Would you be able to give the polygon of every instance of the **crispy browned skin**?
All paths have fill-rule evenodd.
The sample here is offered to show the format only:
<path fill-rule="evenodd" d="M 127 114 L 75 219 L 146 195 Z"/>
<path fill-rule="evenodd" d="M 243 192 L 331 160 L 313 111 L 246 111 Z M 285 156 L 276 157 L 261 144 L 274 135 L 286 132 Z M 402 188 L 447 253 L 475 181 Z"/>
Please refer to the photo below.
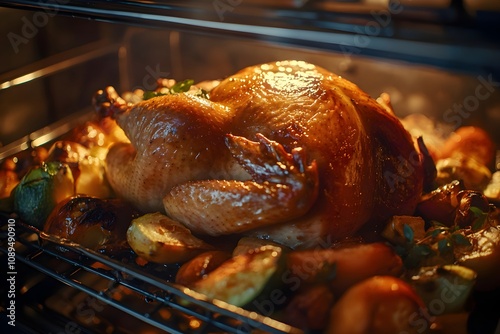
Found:
<path fill-rule="evenodd" d="M 131 147 L 119 146 L 111 150 L 108 157 L 108 175 L 115 192 L 137 204 L 145 211 L 162 210 L 162 197 L 166 213 L 187 225 L 195 232 L 216 235 L 242 232 L 272 239 L 293 247 L 309 246 L 319 243 L 328 243 L 353 234 L 369 222 L 377 223 L 395 214 L 411 214 L 422 191 L 422 168 L 411 138 L 396 118 L 352 83 L 319 67 L 304 62 L 283 61 L 249 67 L 224 80 L 210 92 L 210 101 L 184 94 L 156 98 L 137 104 L 115 117 L 132 142 Z"/>

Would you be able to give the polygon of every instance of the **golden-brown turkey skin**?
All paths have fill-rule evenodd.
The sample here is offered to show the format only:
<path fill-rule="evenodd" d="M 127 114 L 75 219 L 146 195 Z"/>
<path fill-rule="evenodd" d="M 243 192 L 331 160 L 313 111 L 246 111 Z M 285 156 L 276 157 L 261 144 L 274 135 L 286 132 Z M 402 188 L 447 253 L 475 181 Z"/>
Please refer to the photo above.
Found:
<path fill-rule="evenodd" d="M 115 116 L 118 123 L 132 143 L 118 143 L 111 147 L 106 159 L 106 173 L 111 186 L 118 195 L 132 202 L 143 212 L 163 211 L 162 197 L 175 185 L 194 180 L 215 178 L 227 176 L 226 167 L 231 168 L 230 164 L 220 165 L 230 159 L 230 152 L 225 148 L 224 136 L 227 132 L 228 111 L 221 106 L 215 105 L 203 98 L 182 94 L 178 94 L 149 100 L 138 104 Z"/>
<path fill-rule="evenodd" d="M 352 235 L 366 224 L 380 222 L 395 214 L 410 214 L 414 209 L 422 190 L 423 175 L 419 156 L 416 152 L 411 138 L 397 119 L 352 83 L 319 67 L 304 62 L 284 61 L 249 67 L 224 80 L 210 92 L 210 102 L 182 94 L 154 99 L 138 104 L 118 119 L 137 151 L 133 165 L 121 178 L 112 176 L 120 167 L 113 163 L 113 151 L 110 152 L 108 171 L 113 179 L 111 183 L 119 194 L 134 192 L 125 196 L 141 201 L 142 192 L 161 197 L 168 192 L 161 192 L 176 187 L 163 199 L 167 213 L 189 226 L 194 232 L 205 233 L 213 222 L 216 236 L 221 227 L 221 234 L 231 233 L 232 223 L 238 233 L 238 218 L 258 211 L 254 203 L 250 213 L 231 209 L 223 218 L 216 212 L 211 216 L 210 203 L 220 202 L 220 198 L 210 198 L 211 185 L 218 185 L 212 194 L 220 193 L 220 183 L 213 182 L 189 183 L 189 187 L 182 186 L 186 181 L 219 178 L 230 181 L 224 189 L 234 186 L 240 197 L 235 204 L 239 204 L 249 188 L 231 181 L 248 179 L 252 171 L 247 174 L 239 168 L 223 142 L 227 133 L 258 142 L 257 133 L 282 145 L 288 153 L 297 148 L 304 148 L 307 153 L 307 163 L 316 162 L 319 188 L 310 209 L 282 222 L 248 223 L 245 233 L 271 239 L 293 247 L 305 247 L 320 243 L 325 244 Z M 156 198 L 141 208 L 150 210 L 158 204 Z M 306 192 L 301 196 L 314 196 L 314 191 Z M 204 213 L 202 217 L 195 212 L 201 209 Z M 232 204 L 228 197 L 227 208 Z"/>

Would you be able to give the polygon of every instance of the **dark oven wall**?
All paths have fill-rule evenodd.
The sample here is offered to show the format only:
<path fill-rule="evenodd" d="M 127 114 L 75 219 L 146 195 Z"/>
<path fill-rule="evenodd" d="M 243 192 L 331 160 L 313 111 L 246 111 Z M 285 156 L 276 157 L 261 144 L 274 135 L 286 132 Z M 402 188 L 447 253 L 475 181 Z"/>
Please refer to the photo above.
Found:
<path fill-rule="evenodd" d="M 271 43 L 267 41 L 236 38 L 130 26 L 71 17 L 45 11 L 28 11 L 0 8 L 1 27 L 3 36 L 0 57 L 0 127 L 0 143 L 4 145 L 73 113 L 90 110 L 92 96 L 95 91 L 108 85 L 113 85 L 121 92 L 137 88 L 152 90 L 158 77 L 169 77 L 181 80 L 189 78 L 197 81 L 223 78 L 246 66 L 281 59 L 294 59 L 305 60 L 324 67 L 354 82 L 375 98 L 384 91 L 390 94 L 397 114 L 402 117 L 415 113 L 421 113 L 432 117 L 451 128 L 472 124 L 485 127 L 499 143 L 500 135 L 496 130 L 500 124 L 500 100 L 499 85 L 491 72 L 462 73 L 460 69 L 452 70 L 380 58 L 363 57 L 347 52 L 329 52 Z"/>

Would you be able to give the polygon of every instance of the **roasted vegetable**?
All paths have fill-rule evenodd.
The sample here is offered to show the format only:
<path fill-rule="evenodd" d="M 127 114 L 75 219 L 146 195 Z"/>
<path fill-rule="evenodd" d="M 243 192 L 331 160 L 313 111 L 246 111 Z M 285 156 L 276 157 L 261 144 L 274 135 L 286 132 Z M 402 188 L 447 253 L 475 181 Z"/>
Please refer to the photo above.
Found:
<path fill-rule="evenodd" d="M 327 283 L 315 284 L 317 285 L 308 286 L 304 289 L 302 289 L 292 296 L 290 301 L 285 308 L 285 314 L 286 322 L 295 327 L 306 330 L 323 330 L 327 325 L 331 307 L 334 305 L 335 297 L 330 287 Z"/>
<path fill-rule="evenodd" d="M 425 238 L 425 221 L 421 217 L 409 216 L 393 216 L 388 222 L 386 226 L 381 235 L 386 239 L 392 243 L 396 245 L 401 245 L 407 243 L 409 239 L 414 239 L 419 240 Z"/>
<path fill-rule="evenodd" d="M 86 196 L 79 196 L 69 198 L 57 205 L 48 218 L 44 228 L 44 232 L 64 238 L 72 241 L 90 249 L 98 250 L 105 249 L 110 251 L 119 250 L 127 247 L 126 240 L 126 231 L 130 224 L 131 220 L 138 216 L 138 212 L 129 204 L 119 199 L 111 199 L 107 200 Z"/>
<path fill-rule="evenodd" d="M 398 278 L 387 276 L 376 276 L 358 283 L 346 292 L 335 305 L 332 309 L 326 333 L 374 334 L 381 333 L 425 333 L 431 328 L 425 310 L 425 305 L 409 284 Z"/>
<path fill-rule="evenodd" d="M 192 235 L 188 228 L 160 213 L 150 213 L 134 219 L 127 230 L 127 241 L 136 254 L 146 260 L 158 263 L 177 263 L 186 261 L 205 251 L 212 250 L 212 246 Z"/>
<path fill-rule="evenodd" d="M 227 252 L 216 250 L 201 253 L 181 266 L 178 271 L 175 280 L 176 283 L 189 287 L 194 283 L 204 278 L 212 271 L 231 257 L 231 254 Z"/>
<path fill-rule="evenodd" d="M 238 242 L 235 248 L 233 249 L 232 256 L 236 256 L 250 252 L 260 248 L 263 246 L 273 246 L 279 248 L 282 250 L 288 250 L 287 246 L 283 246 L 271 241 L 263 239 L 252 237 L 242 237 Z"/>
<path fill-rule="evenodd" d="M 488 198 L 495 200 L 500 203 L 500 171 L 495 171 L 497 172 L 493 173 L 492 178 L 484 191 L 484 195 Z"/>
<path fill-rule="evenodd" d="M 74 194 L 75 190 L 73 175 L 68 165 L 58 162 L 48 162 L 32 169 L 24 176 L 12 192 L 13 198 L 14 210 L 24 222 L 41 229 L 50 213 L 58 203 Z"/>
<path fill-rule="evenodd" d="M 435 267 L 424 267 L 420 269 L 417 275 L 412 276 L 410 282 L 424 302 L 430 314 L 435 315 L 440 315 L 450 313 L 457 313 L 465 310 L 465 304 L 474 288 L 477 274 L 474 271 L 465 267 L 456 265 L 446 265 Z"/>
<path fill-rule="evenodd" d="M 276 286 L 282 283 L 280 277 L 284 269 L 282 252 L 274 246 L 264 246 L 259 249 L 240 255 L 235 256 L 221 264 L 218 268 L 209 273 L 204 279 L 200 280 L 193 284 L 192 289 L 207 296 L 208 298 L 220 300 L 236 306 L 244 306 L 253 301 L 258 305 L 253 305 L 258 308 L 259 302 L 259 297 L 263 297 L 268 303 L 271 297 L 265 291 L 281 291 L 281 299 L 285 293 Z"/>
<path fill-rule="evenodd" d="M 68 164 L 72 171 L 75 181 L 75 193 L 102 198 L 110 198 L 112 191 L 107 181 L 105 174 L 104 160 L 105 156 L 104 151 L 108 150 L 98 146 L 96 146 L 90 149 L 78 143 L 69 141 L 58 141 L 54 143 L 49 151 L 48 161 L 59 161 Z"/>
<path fill-rule="evenodd" d="M 458 201 L 457 197 L 459 192 L 466 189 L 465 188 L 462 181 L 455 180 L 440 187 L 429 193 L 424 195 L 418 204 L 416 210 L 416 215 L 421 216 L 426 222 L 437 221 L 448 226 L 452 226 L 454 224 L 455 216 L 455 212 L 458 205 Z"/>
<path fill-rule="evenodd" d="M 441 150 L 439 158 L 443 159 L 459 155 L 468 157 L 473 159 L 478 163 L 487 166 L 491 164 L 495 154 L 495 144 L 489 134 L 483 129 L 473 126 L 464 126 L 459 128 L 449 136 Z"/>
<path fill-rule="evenodd" d="M 472 247 L 456 255 L 457 259 L 457 263 L 473 270 L 477 273 L 477 288 L 483 290 L 491 290 L 500 287 L 500 226 L 486 226 L 484 229 L 468 235 L 467 237 Z"/>
<path fill-rule="evenodd" d="M 329 282 L 335 295 L 340 295 L 353 285 L 367 278 L 377 275 L 392 275 L 396 276 L 401 274 L 403 268 L 401 258 L 394 252 L 392 248 L 382 243 L 372 243 L 336 249 L 308 250 L 291 252 L 288 256 L 287 265 L 290 270 L 292 275 L 298 277 L 302 282 L 309 283 Z"/>
<path fill-rule="evenodd" d="M 10 195 L 12 191 L 19 182 L 19 180 L 17 174 L 11 170 L 2 170 L 4 169 L 0 170 L 0 199 L 10 197 Z"/>
<path fill-rule="evenodd" d="M 436 164 L 437 173 L 436 182 L 439 185 L 444 185 L 454 180 L 463 180 L 465 188 L 472 190 L 484 190 L 490 181 L 492 176 L 492 175 L 488 167 L 478 162 L 474 159 L 470 157 L 461 155 L 455 155 L 449 158 L 438 160 Z"/>

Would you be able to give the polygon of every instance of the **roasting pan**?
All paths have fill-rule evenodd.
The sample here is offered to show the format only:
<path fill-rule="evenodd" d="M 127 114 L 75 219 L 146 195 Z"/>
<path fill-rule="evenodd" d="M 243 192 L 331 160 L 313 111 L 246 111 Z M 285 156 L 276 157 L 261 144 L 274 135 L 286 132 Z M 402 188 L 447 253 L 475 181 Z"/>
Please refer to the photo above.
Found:
<path fill-rule="evenodd" d="M 47 27 L 41 25 L 29 43 L 47 44 L 53 47 L 41 56 L 23 61 L 17 59 L 0 74 L 0 142 L 0 161 L 8 156 L 42 145 L 48 145 L 77 125 L 91 118 L 90 99 L 95 90 L 111 84 L 121 92 L 137 88 L 149 89 L 157 77 L 191 78 L 197 81 L 222 78 L 248 65 L 279 59 L 299 58 L 322 66 L 349 79 L 373 96 L 385 91 L 391 94 L 398 117 L 420 112 L 439 119 L 456 104 L 472 98 L 477 87 L 485 80 L 492 83 L 492 93 L 460 121 L 461 125 L 480 125 L 500 144 L 500 90 L 496 84 L 500 81 L 500 41 L 498 35 L 498 8 L 486 6 L 478 1 L 356 1 L 278 1 L 271 4 L 253 0 L 243 1 L 184 2 L 170 1 L 3 1 L 2 6 L 17 17 L 17 24 L 4 32 L 22 35 L 23 24 L 42 18 L 44 12 L 48 20 Z M 16 285 L 16 331 L 24 333 L 298 333 L 302 331 L 257 312 L 207 300 L 199 294 L 171 283 L 177 266 L 139 266 L 129 254 L 110 257 L 40 232 L 15 220 L 15 275 Z M 7 267 L 9 260 L 9 216 L 1 214 L 0 255 L 2 266 Z M 60 27 L 74 25 L 73 33 L 78 43 L 69 43 Z M 4 300 L 10 285 L 2 285 L 2 315 L 9 315 Z M 57 44 L 58 36 L 72 46 L 66 49 Z M 400 13 L 388 6 L 392 3 L 406 8 Z M 13 327 L 5 327 L 2 332 L 11 334 Z M 83 38 L 90 30 L 96 38 Z M 15 118 L 15 114 L 24 114 L 24 119 Z M 31 51 L 18 53 L 24 56 Z"/>

